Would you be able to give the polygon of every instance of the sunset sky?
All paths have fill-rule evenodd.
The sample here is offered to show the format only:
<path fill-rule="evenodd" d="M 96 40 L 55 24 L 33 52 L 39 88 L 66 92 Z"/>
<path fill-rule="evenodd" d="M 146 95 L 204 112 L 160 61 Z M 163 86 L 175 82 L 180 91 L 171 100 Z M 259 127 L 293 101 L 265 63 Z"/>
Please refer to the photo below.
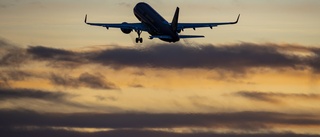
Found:
<path fill-rule="evenodd" d="M 167 43 L 156 39 L 148 40 L 149 34 L 143 31 L 144 44 L 135 44 L 133 41 L 137 33 L 123 34 L 120 30 L 89 26 L 84 23 L 84 16 L 88 14 L 88 21 L 114 23 L 128 22 L 133 23 L 138 21 L 133 14 L 133 8 L 140 1 L 110 0 L 94 0 L 90 1 L 78 0 L 1 0 L 0 6 L 0 137 L 18 137 L 22 136 L 71 137 L 81 136 L 98 137 L 102 136 L 123 137 L 127 136 L 140 137 L 160 137 L 164 136 L 177 137 L 203 137 L 222 136 L 227 137 L 250 136 L 260 137 L 271 136 L 287 137 L 304 136 L 320 136 L 320 17 L 320 0 L 205 0 L 146 1 L 166 19 L 171 22 L 176 6 L 180 7 L 180 15 L 179 22 L 220 22 L 236 20 L 237 15 L 242 14 L 238 24 L 193 30 L 184 30 L 183 34 L 205 35 L 205 38 L 182 40 L 176 43 Z"/>

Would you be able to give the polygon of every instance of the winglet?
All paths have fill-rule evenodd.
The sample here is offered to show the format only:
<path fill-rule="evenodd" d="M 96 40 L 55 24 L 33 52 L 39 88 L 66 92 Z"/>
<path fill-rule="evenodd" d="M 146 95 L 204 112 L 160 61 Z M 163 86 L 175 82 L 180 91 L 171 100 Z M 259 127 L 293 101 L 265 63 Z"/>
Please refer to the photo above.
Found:
<path fill-rule="evenodd" d="M 240 14 L 239 14 L 236 21 L 235 20 L 235 24 L 238 23 L 240 16 Z"/>
<path fill-rule="evenodd" d="M 87 15 L 86 13 L 84 22 L 87 23 Z"/>

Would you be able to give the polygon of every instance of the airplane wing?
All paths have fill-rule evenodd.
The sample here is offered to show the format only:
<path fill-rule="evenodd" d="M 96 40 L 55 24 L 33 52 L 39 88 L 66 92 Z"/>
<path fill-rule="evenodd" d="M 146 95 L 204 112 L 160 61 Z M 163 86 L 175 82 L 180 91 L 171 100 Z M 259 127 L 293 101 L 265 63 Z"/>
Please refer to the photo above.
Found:
<path fill-rule="evenodd" d="M 178 23 L 177 30 L 182 30 L 190 28 L 196 29 L 197 28 L 206 27 L 210 27 L 212 30 L 212 27 L 216 27 L 220 25 L 226 25 L 233 24 L 237 24 L 239 20 L 240 16 L 240 15 L 239 13 L 237 20 L 234 22 L 227 22 L 211 23 Z"/>
<path fill-rule="evenodd" d="M 107 28 L 107 29 L 112 28 L 128 29 L 136 30 L 147 31 L 147 27 L 144 24 L 140 23 L 125 23 L 127 22 L 119 23 L 91 23 L 87 22 L 87 16 L 86 14 L 84 22 L 89 25 L 95 26 L 99 26 Z"/>

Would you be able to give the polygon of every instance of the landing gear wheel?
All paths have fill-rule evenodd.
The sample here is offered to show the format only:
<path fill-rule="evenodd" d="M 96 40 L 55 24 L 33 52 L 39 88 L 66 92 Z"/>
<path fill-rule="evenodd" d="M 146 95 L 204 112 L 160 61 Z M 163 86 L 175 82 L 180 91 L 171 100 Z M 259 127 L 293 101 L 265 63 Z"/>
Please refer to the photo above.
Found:
<path fill-rule="evenodd" d="M 143 41 L 143 39 L 141 38 L 136 38 L 135 41 L 137 43 L 142 43 Z"/>

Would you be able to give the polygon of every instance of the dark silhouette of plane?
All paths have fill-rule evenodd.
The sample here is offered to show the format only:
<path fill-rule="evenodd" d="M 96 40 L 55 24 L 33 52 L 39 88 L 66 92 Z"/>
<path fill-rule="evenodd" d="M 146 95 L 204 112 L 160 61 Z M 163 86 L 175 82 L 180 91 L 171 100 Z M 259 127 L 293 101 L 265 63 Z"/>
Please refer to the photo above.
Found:
<path fill-rule="evenodd" d="M 149 37 L 150 39 L 157 38 L 167 42 L 176 42 L 184 38 L 199 38 L 205 36 L 199 35 L 181 35 L 177 34 L 186 29 L 190 28 L 194 29 L 204 27 L 210 27 L 212 30 L 212 27 L 216 27 L 219 25 L 223 25 L 234 24 L 238 23 L 239 18 L 240 14 L 235 22 L 229 22 L 207 23 L 178 23 L 179 11 L 179 7 L 177 7 L 172 21 L 173 22 L 169 23 L 158 13 L 150 6 L 147 3 L 141 2 L 135 5 L 133 10 L 135 15 L 141 23 L 128 23 L 126 22 L 114 24 L 110 23 L 91 23 L 87 22 L 87 14 L 85 17 L 85 23 L 89 25 L 98 26 L 104 27 L 108 29 L 111 28 L 120 28 L 123 33 L 128 34 L 134 31 L 138 34 L 138 36 L 135 41 L 138 43 L 142 43 L 143 39 L 140 36 L 143 30 L 147 32 L 152 36 Z"/>

